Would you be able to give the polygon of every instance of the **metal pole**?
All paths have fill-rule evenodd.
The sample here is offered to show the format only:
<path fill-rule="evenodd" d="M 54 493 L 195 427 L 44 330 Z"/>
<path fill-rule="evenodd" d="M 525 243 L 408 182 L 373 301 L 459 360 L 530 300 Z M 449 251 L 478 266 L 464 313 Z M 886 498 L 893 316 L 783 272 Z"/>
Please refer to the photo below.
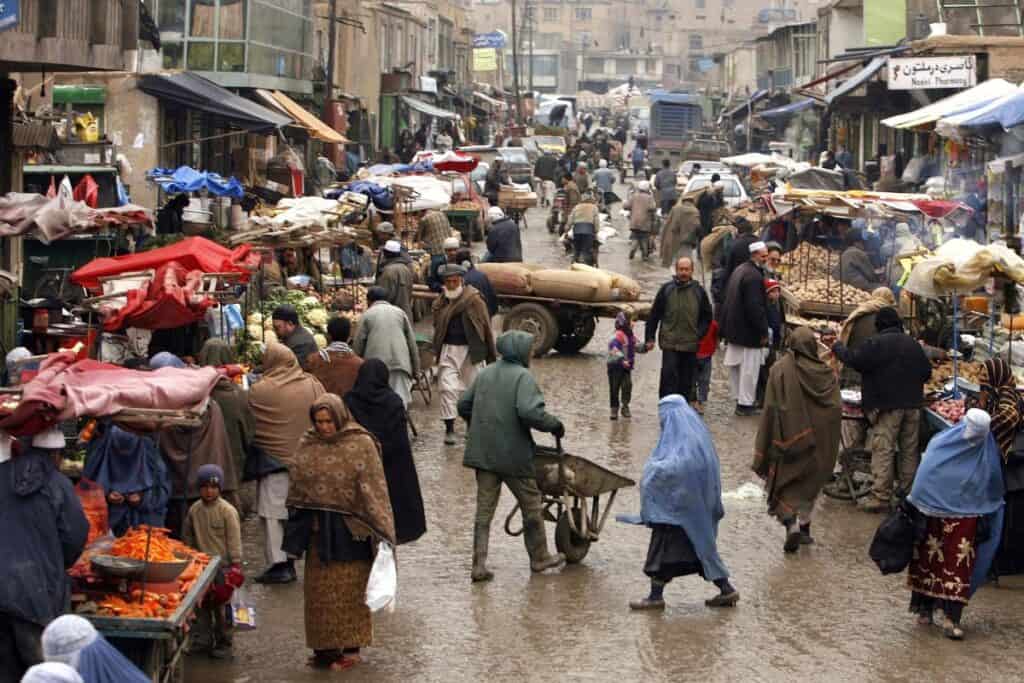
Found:
<path fill-rule="evenodd" d="M 519 74 L 519 51 L 518 38 L 519 32 L 517 26 L 517 0 L 511 0 L 512 40 L 513 62 L 513 82 L 514 94 L 516 105 L 516 123 L 520 124 L 522 120 L 522 110 Z"/>
<path fill-rule="evenodd" d="M 336 0 L 328 0 L 328 52 L 326 70 L 325 97 L 324 102 L 324 115 L 325 119 L 329 116 L 330 104 L 333 98 L 333 94 L 335 71 L 336 31 Z"/>
<path fill-rule="evenodd" d="M 527 0 L 527 8 L 529 49 L 529 59 L 528 86 L 532 98 L 534 91 L 534 28 L 536 4 L 531 0 Z"/>
<path fill-rule="evenodd" d="M 751 153 L 752 137 L 752 98 L 748 98 L 747 105 L 748 114 L 746 124 L 747 133 L 746 138 L 746 151 Z"/>

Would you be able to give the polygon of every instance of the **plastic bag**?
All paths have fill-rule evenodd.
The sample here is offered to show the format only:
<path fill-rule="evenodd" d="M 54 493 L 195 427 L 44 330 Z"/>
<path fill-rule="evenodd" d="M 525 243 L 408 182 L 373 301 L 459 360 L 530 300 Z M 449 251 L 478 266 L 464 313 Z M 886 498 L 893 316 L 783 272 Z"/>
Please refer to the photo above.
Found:
<path fill-rule="evenodd" d="M 242 630 L 252 630 L 256 629 L 256 617 L 255 610 L 245 588 L 240 587 L 235 589 L 231 597 L 230 605 L 232 620 L 235 628 Z"/>
<path fill-rule="evenodd" d="M 366 604 L 372 612 L 376 612 L 386 607 L 393 611 L 397 588 L 397 571 L 392 547 L 387 542 L 380 542 L 368 581 L 366 593 Z"/>
<path fill-rule="evenodd" d="M 89 522 L 89 533 L 87 539 L 86 546 L 109 531 L 108 516 L 108 508 L 105 494 L 102 486 L 83 477 L 75 487 L 75 491 L 80 501 L 84 513 Z"/>

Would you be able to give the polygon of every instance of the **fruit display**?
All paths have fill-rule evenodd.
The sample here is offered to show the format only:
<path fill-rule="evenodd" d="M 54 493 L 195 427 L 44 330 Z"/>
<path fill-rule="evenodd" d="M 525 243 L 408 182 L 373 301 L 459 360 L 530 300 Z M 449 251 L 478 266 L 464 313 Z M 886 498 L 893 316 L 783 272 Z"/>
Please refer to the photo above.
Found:
<path fill-rule="evenodd" d="M 964 399 L 947 399 L 934 402 L 930 408 L 937 414 L 952 423 L 957 423 L 963 418 L 966 411 L 966 408 Z"/>
<path fill-rule="evenodd" d="M 953 377 L 953 364 L 951 360 L 934 363 L 931 377 L 925 386 L 925 392 L 930 394 L 942 392 L 945 386 Z M 984 367 L 982 363 L 960 361 L 957 366 L 957 376 L 973 384 L 980 384 L 984 373 Z"/>
<path fill-rule="evenodd" d="M 849 306 L 853 307 L 870 299 L 870 292 L 863 291 L 849 285 L 841 285 L 837 280 L 820 277 L 804 280 L 798 279 L 792 284 L 786 284 L 787 290 L 802 302 L 810 302 Z"/>
<path fill-rule="evenodd" d="M 803 241 L 797 248 L 784 254 L 782 258 L 782 265 L 790 280 L 797 281 L 827 276 L 830 264 L 835 264 L 838 260 L 838 255 L 834 254 L 830 255 L 826 248 L 814 245 Z"/>

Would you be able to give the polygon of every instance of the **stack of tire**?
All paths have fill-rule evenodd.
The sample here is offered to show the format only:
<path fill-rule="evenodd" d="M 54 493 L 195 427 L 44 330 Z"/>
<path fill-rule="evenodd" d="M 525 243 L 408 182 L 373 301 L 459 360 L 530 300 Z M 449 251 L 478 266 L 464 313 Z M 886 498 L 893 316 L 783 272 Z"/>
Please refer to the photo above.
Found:
<path fill-rule="evenodd" d="M 576 263 L 569 270 L 553 269 L 522 263 L 484 263 L 477 266 L 489 279 L 496 292 L 500 295 L 533 297 L 556 300 L 560 305 L 554 306 L 544 301 L 522 301 L 514 304 L 504 317 L 503 330 L 520 329 L 534 335 L 534 355 L 541 356 L 553 348 L 560 353 L 577 353 L 591 340 L 596 327 L 594 308 L 573 306 L 572 302 L 591 303 L 637 301 L 641 292 L 639 283 L 625 276 Z"/>

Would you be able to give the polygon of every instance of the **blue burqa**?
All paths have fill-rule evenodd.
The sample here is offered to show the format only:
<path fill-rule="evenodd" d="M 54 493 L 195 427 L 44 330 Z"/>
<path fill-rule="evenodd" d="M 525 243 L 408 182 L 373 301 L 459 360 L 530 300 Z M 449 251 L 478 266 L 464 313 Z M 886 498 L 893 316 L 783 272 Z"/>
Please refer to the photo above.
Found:
<path fill-rule="evenodd" d="M 702 565 L 705 579 L 711 581 L 727 578 L 729 574 L 717 550 L 717 529 L 724 512 L 721 496 L 720 466 L 711 435 L 703 421 L 681 395 L 673 394 L 659 400 L 660 438 L 644 468 L 641 480 L 641 522 L 647 525 L 664 524 L 683 527 Z"/>
<path fill-rule="evenodd" d="M 121 429 L 111 423 L 106 423 L 102 431 L 90 443 L 83 472 L 84 477 L 101 485 L 106 493 L 117 492 L 126 497 L 136 492 L 142 496 L 138 505 L 131 505 L 126 502 L 116 505 L 108 503 L 109 526 L 116 536 L 122 535 L 131 527 L 143 524 L 160 527 L 164 524 L 167 505 L 170 495 L 170 483 L 166 467 L 153 440 Z"/>
<path fill-rule="evenodd" d="M 991 529 L 986 541 L 976 545 L 976 562 L 971 581 L 971 595 L 984 582 L 993 561 L 1001 537 L 1004 506 L 1004 488 L 1002 474 L 1002 461 L 992 433 L 986 433 L 983 438 L 971 441 L 965 437 L 966 422 L 962 422 L 934 436 L 927 448 L 915 477 L 908 500 L 925 515 L 939 518 L 988 517 Z"/>

